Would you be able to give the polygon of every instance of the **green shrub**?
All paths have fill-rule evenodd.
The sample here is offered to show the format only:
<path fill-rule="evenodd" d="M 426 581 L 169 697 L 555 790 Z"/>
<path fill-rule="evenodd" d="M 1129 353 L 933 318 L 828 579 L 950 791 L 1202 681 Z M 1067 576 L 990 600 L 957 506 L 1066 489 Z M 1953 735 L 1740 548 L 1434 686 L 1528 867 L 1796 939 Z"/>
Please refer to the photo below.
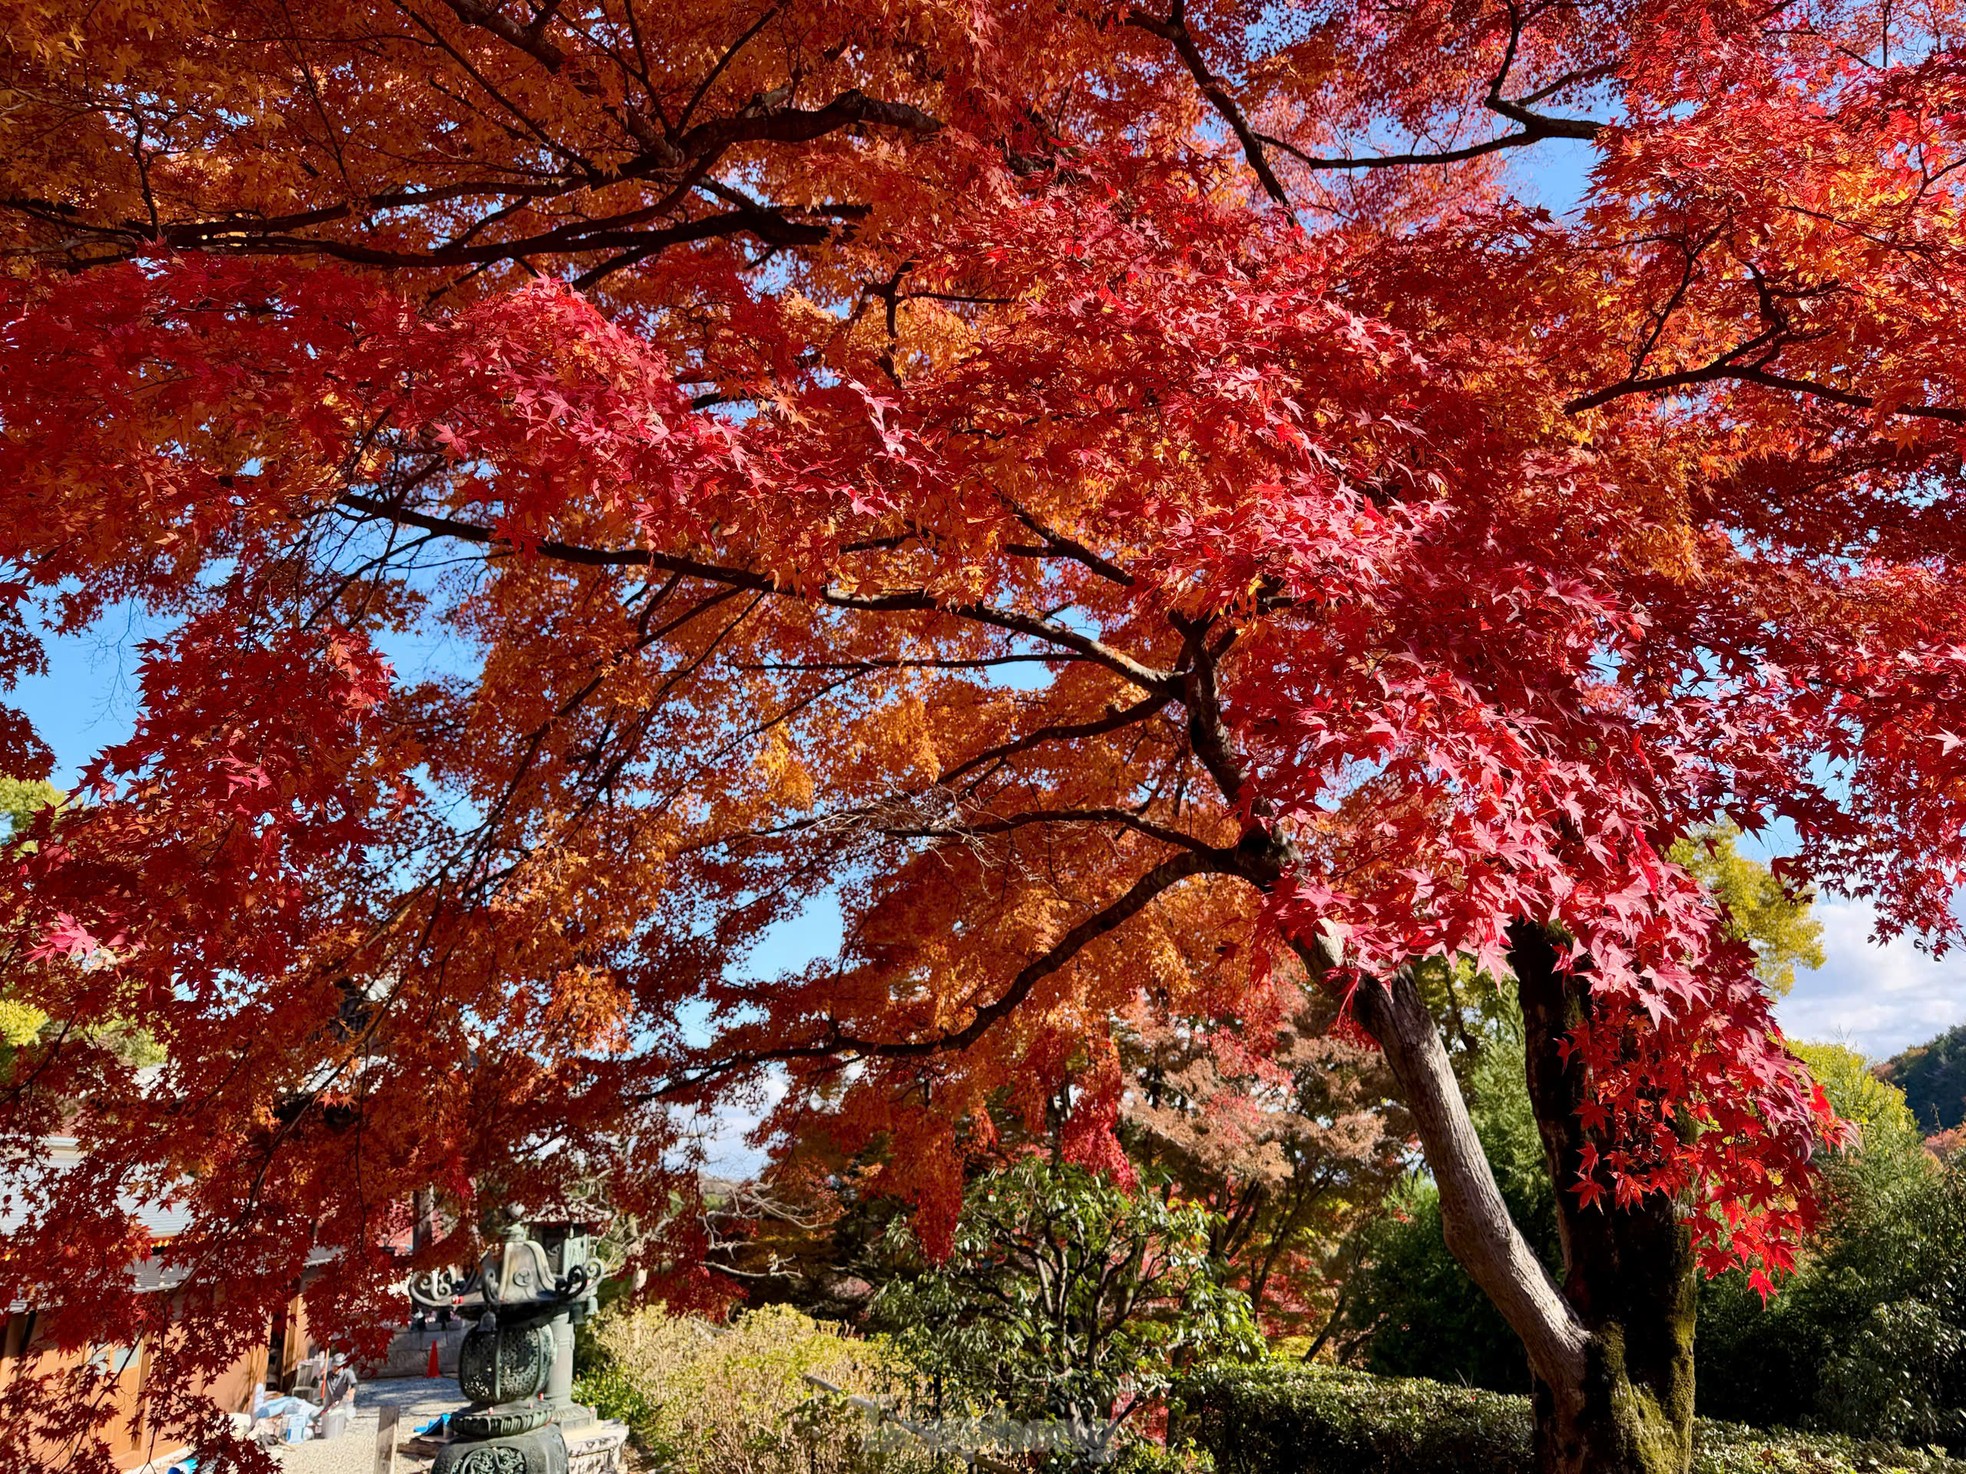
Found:
<path fill-rule="evenodd" d="M 1532 1424 L 1528 1398 L 1416 1379 L 1383 1378 L 1352 1370 L 1271 1364 L 1255 1367 L 1233 1366 L 1203 1369 L 1178 1389 L 1176 1429 L 1212 1456 L 1218 1474 L 1526 1474 L 1532 1465 Z M 1839 1436 L 1780 1434 L 1701 1419 L 1695 1426 L 1694 1474 L 1966 1474 L 1966 1464 L 1940 1455 Z"/>
<path fill-rule="evenodd" d="M 1693 1474 L 1960 1474 L 1966 1464 L 1934 1452 L 1908 1449 L 1896 1445 L 1833 1434 L 1794 1434 L 1701 1419 L 1696 1422 Z"/>
<path fill-rule="evenodd" d="M 1966 1163 L 1944 1168 L 1932 1158 L 1900 1090 L 1874 1077 L 1862 1057 L 1838 1046 L 1794 1045 L 1841 1115 L 1862 1128 L 1858 1145 L 1822 1158 L 1824 1221 L 1808 1241 L 1798 1270 L 1766 1304 L 1740 1271 L 1701 1284 L 1696 1348 L 1698 1410 L 1703 1416 L 1764 1426 L 1803 1427 L 1923 1446 L 1936 1443 L 1966 1457 Z M 1418 1178 L 1396 1200 L 1401 1209 L 1370 1230 L 1368 1262 L 1353 1284 L 1346 1317 L 1362 1342 L 1352 1355 L 1373 1372 L 1516 1392 L 1528 1390 L 1528 1367 L 1519 1341 L 1445 1248 L 1436 1190 Z M 1473 1118 L 1510 1211 L 1547 1266 L 1561 1277 L 1552 1188 L 1524 1087 L 1520 1039 L 1505 1020 L 1485 1046 L 1466 1081 Z"/>
<path fill-rule="evenodd" d="M 1148 1441 L 1142 1440 L 1124 1444 L 1105 1468 L 1109 1474 L 1217 1474 L 1212 1455 L 1192 1442 L 1178 1442 L 1171 1447 Z"/>
<path fill-rule="evenodd" d="M 940 1392 L 931 1405 L 1051 1426 L 1070 1443 L 1053 1462 L 1061 1467 L 1104 1464 L 1128 1435 L 1131 1417 L 1156 1399 L 1183 1364 L 1261 1351 L 1247 1296 L 1224 1283 L 1223 1267 L 1210 1253 L 1211 1217 L 1199 1207 L 1173 1204 L 1151 1191 L 1129 1192 L 1103 1176 L 1033 1156 L 978 1180 L 968 1191 L 950 1255 L 934 1265 L 898 1231 L 897 1247 L 917 1260 L 916 1272 L 890 1281 L 881 1291 L 871 1323 L 883 1329 L 917 1374 Z"/>
<path fill-rule="evenodd" d="M 659 1406 L 617 1366 L 605 1365 L 579 1375 L 572 1391 L 576 1402 L 593 1408 L 599 1417 L 624 1423 L 639 1446 L 646 1446 L 656 1431 Z"/>
<path fill-rule="evenodd" d="M 1859 1056 L 1832 1046 L 1798 1046 L 1840 1113 L 1863 1128 L 1862 1149 L 1829 1155 L 1823 1166 L 1827 1216 L 1797 1271 L 1765 1306 L 1738 1272 L 1702 1286 L 1697 1351 L 1700 1411 L 1712 1416 L 1766 1424 L 1802 1425 L 1920 1445 L 1940 1443 L 1966 1455 L 1966 1173 L 1959 1164 L 1944 1168 L 1926 1152 L 1916 1124 L 1898 1090 L 1871 1077 Z"/>
<path fill-rule="evenodd" d="M 1425 1474 L 1451 1469 L 1460 1474 L 1519 1474 L 1529 1466 L 1529 1417 L 1526 1399 L 1426 1380 L 1383 1378 L 1359 1371 L 1273 1364 L 1254 1367 L 1215 1367 L 1202 1370 L 1179 1387 L 1178 1429 L 1213 1456 L 1218 1474 Z"/>

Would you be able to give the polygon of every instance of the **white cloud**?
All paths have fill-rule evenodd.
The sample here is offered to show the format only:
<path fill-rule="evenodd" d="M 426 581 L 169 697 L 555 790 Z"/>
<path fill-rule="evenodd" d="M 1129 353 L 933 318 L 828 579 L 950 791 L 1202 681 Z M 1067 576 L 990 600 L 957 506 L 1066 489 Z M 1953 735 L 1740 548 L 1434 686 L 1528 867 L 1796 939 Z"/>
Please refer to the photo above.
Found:
<path fill-rule="evenodd" d="M 704 1156 L 703 1170 L 711 1176 L 742 1180 L 754 1177 L 767 1165 L 768 1154 L 746 1140 L 786 1095 L 788 1083 L 776 1070 L 766 1077 L 761 1091 L 746 1098 L 727 1100 L 699 1114 L 689 1131 L 700 1142 Z"/>
<path fill-rule="evenodd" d="M 1872 939 L 1877 915 L 1873 903 L 1828 896 L 1814 908 L 1823 926 L 1824 967 L 1799 975 L 1793 992 L 1777 1004 L 1776 1013 L 1786 1033 L 1799 1040 L 1843 1043 L 1878 1061 L 1966 1020 L 1966 952 L 1954 952 L 1939 960 L 1918 950 L 1911 940 L 1901 937 L 1881 946 Z"/>

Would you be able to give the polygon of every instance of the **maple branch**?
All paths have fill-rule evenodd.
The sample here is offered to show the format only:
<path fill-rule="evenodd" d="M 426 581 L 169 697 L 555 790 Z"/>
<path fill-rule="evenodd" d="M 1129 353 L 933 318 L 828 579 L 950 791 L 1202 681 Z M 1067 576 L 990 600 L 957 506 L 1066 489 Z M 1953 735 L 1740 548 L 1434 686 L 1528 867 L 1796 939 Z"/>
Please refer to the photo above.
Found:
<path fill-rule="evenodd" d="M 1008 833 L 1037 824 L 1093 824 L 1118 825 L 1168 845 L 1219 858 L 1226 852 L 1182 830 L 1158 823 L 1126 809 L 1111 806 L 1077 809 L 1039 809 L 1008 816 L 908 827 L 880 827 L 877 832 L 896 838 L 957 838 Z"/>
<path fill-rule="evenodd" d="M 1165 892 L 1198 875 L 1231 874 L 1231 851 L 1202 847 L 1173 855 L 1137 878 L 1119 897 L 1081 920 L 1045 952 L 1025 966 L 996 999 L 977 1008 L 970 1022 L 960 1029 L 926 1039 L 903 1041 L 878 1041 L 843 1038 L 846 1047 L 863 1054 L 887 1057 L 910 1057 L 966 1048 L 1022 1003 L 1040 981 L 1061 969 L 1093 942 L 1117 929 Z"/>
<path fill-rule="evenodd" d="M 526 110 L 472 59 L 463 52 L 443 30 L 404 0 L 395 0 L 396 8 L 407 17 L 504 113 L 516 122 L 519 130 L 564 162 L 576 165 L 582 172 L 591 175 L 596 171 L 592 162 L 559 142 L 539 118 Z"/>
<path fill-rule="evenodd" d="M 871 594 L 844 591 L 827 585 L 811 593 L 785 587 L 770 575 L 646 549 L 597 549 L 546 539 L 528 547 L 539 556 L 585 567 L 647 567 L 793 599 L 805 599 L 836 608 L 863 611 L 937 614 L 1040 639 L 1073 651 L 1112 670 L 1140 689 L 1156 693 L 1173 691 L 1173 674 L 1147 665 L 1101 641 L 1043 615 L 1026 614 L 981 603 L 954 603 L 920 588 Z M 509 551 L 514 545 L 482 525 L 422 512 L 358 492 L 344 492 L 335 505 L 376 517 L 387 518 L 495 549 Z"/>
<path fill-rule="evenodd" d="M 1216 677 L 1216 662 L 1229 646 L 1226 639 L 1212 646 L 1206 638 L 1210 622 L 1176 616 L 1171 617 L 1184 636 L 1184 668 L 1182 674 L 1181 697 L 1188 716 L 1188 731 L 1192 749 L 1233 811 L 1241 808 L 1247 777 L 1221 709 Z M 1252 815 L 1261 819 L 1271 813 L 1267 805 L 1259 798 L 1250 805 Z M 1268 831 L 1256 827 L 1249 833 L 1268 837 Z"/>
<path fill-rule="evenodd" d="M 1516 0 L 1506 0 L 1510 21 L 1510 30 L 1502 61 L 1490 83 L 1482 103 L 1486 108 L 1524 127 L 1527 131 L 1550 137 L 1566 137 L 1585 140 L 1593 139 L 1603 125 L 1592 121 L 1550 117 L 1532 111 L 1527 102 L 1550 95 L 1567 83 L 1561 81 L 1518 101 L 1503 97 L 1503 89 L 1513 68 L 1524 29 L 1524 18 Z M 1590 72 L 1578 74 L 1578 80 L 1586 79 Z M 1606 67 L 1597 70 L 1600 75 L 1611 70 Z"/>
<path fill-rule="evenodd" d="M 727 585 L 708 595 L 678 615 L 653 628 L 644 627 L 635 640 L 596 665 L 588 679 L 563 701 L 524 739 L 526 746 L 496 802 L 488 810 L 476 830 L 484 839 L 477 852 L 481 855 L 492 841 L 518 795 L 552 729 L 579 710 L 623 664 L 676 631 L 747 591 Z M 687 677 L 693 675 L 761 602 L 763 594 L 755 594 L 750 603 L 681 669 L 669 675 L 658 694 L 667 695 Z"/>
<path fill-rule="evenodd" d="M 444 0 L 449 8 L 465 23 L 485 30 L 537 60 L 550 73 L 557 74 L 565 63 L 564 51 L 543 36 L 543 24 L 525 28 L 503 14 L 496 6 L 484 0 Z"/>
<path fill-rule="evenodd" d="M 1287 193 L 1268 161 L 1263 149 L 1264 137 L 1256 133 L 1223 83 L 1212 73 L 1185 21 L 1183 0 L 1176 0 L 1167 20 L 1137 9 L 1129 10 L 1124 22 L 1170 43 L 1205 97 L 1234 132 L 1251 167 L 1271 200 L 1288 208 L 1291 203 Z"/>
<path fill-rule="evenodd" d="M 421 267 L 479 265 L 544 254 L 565 255 L 626 247 L 639 253 L 638 260 L 674 246 L 749 234 L 769 245 L 814 245 L 832 236 L 832 226 L 790 220 L 776 211 L 738 208 L 655 229 L 628 227 L 593 228 L 583 221 L 527 237 L 481 244 L 451 244 L 420 251 L 394 250 L 326 239 L 270 235 L 256 237 L 239 246 L 222 240 L 210 243 L 211 247 L 260 254 L 319 255 L 356 264 L 384 267 Z"/>
<path fill-rule="evenodd" d="M 1387 155 L 1344 156 L 1314 156 L 1283 139 L 1261 134 L 1262 140 L 1284 151 L 1306 168 L 1323 171 L 1343 171 L 1447 164 L 1474 159 L 1494 152 L 1535 145 L 1551 139 L 1593 140 L 1605 125 L 1594 120 L 1558 118 L 1538 114 L 1507 99 L 1496 97 L 1484 99 L 1484 106 L 1522 124 L 1522 130 L 1456 148 Z"/>
<path fill-rule="evenodd" d="M 1232 850 L 1182 850 L 1138 877 L 1122 894 L 1075 925 L 1041 955 L 1027 964 L 996 999 L 978 1006 L 966 1026 L 927 1038 L 891 1042 L 848 1035 L 835 1025 L 826 1037 L 811 1043 L 734 1052 L 704 1064 L 648 1092 L 642 1099 L 655 1100 L 693 1093 L 719 1077 L 761 1065 L 845 1055 L 867 1058 L 911 1058 L 962 1050 L 977 1042 L 991 1027 L 1020 1006 L 1040 981 L 1062 969 L 1090 944 L 1120 927 L 1163 894 L 1195 876 L 1236 874 Z"/>
<path fill-rule="evenodd" d="M 1701 257 L 1717 237 L 1716 231 L 1707 233 L 1697 244 L 1682 237 L 1673 241 L 1682 254 L 1682 267 L 1679 280 L 1667 300 L 1653 315 L 1651 327 L 1633 354 L 1628 378 L 1639 374 L 1661 339 L 1674 314 L 1684 301 L 1696 278 Z"/>
<path fill-rule="evenodd" d="M 1148 718 L 1164 708 L 1174 698 L 1171 692 L 1162 690 L 1130 706 L 1111 710 L 1101 717 L 1078 723 L 1062 723 L 1044 727 L 979 752 L 941 775 L 939 780 L 944 786 L 952 783 L 978 768 L 1051 742 L 1068 741 L 1108 734 Z"/>
<path fill-rule="evenodd" d="M 550 254 L 616 253 L 580 280 L 585 284 L 674 246 L 749 234 L 771 246 L 818 245 L 833 236 L 836 225 L 791 218 L 794 213 L 838 221 L 859 218 L 867 207 L 848 203 L 786 207 L 745 200 L 734 210 L 678 221 L 656 230 L 647 222 L 672 212 L 731 148 L 748 143 L 800 144 L 849 127 L 882 126 L 925 139 L 942 130 L 942 121 L 913 104 L 876 98 L 851 87 L 817 108 L 789 107 L 777 95 L 758 98 L 737 113 L 667 134 L 632 126 L 637 152 L 624 164 L 606 169 L 562 147 L 458 56 L 457 60 L 563 167 L 545 178 L 478 178 L 420 189 L 396 189 L 273 217 L 233 211 L 219 218 L 136 223 L 92 221 L 73 204 L 21 195 L 0 197 L 0 208 L 69 232 L 59 249 L 80 269 L 130 257 L 158 245 L 244 254 L 315 256 L 381 268 L 472 267 Z M 506 201 L 448 242 L 416 249 L 389 247 L 296 232 L 361 220 L 375 213 L 411 210 L 476 198 Z M 529 205 L 662 177 L 680 182 L 653 204 L 493 242 L 473 240 L 481 230 Z M 536 46 L 560 57 L 559 49 L 481 0 L 445 0 L 461 18 L 537 55 Z M 109 248 L 103 256 L 77 256 L 77 237 Z"/>
<path fill-rule="evenodd" d="M 1544 100 L 1567 88 L 1599 81 L 1615 75 L 1619 65 L 1615 62 L 1606 62 L 1562 74 L 1541 87 L 1520 95 L 1515 100 L 1516 105 L 1527 107 Z"/>
<path fill-rule="evenodd" d="M 1360 170 L 1445 164 L 1469 160 L 1502 150 L 1534 145 L 1553 138 L 1592 141 L 1605 125 L 1595 120 L 1554 117 L 1534 111 L 1531 105 L 1569 87 L 1601 79 L 1616 70 L 1611 62 L 1566 73 L 1534 91 L 1512 100 L 1501 92 L 1515 63 L 1523 29 L 1523 19 L 1518 6 L 1510 4 L 1511 27 L 1501 64 L 1489 84 L 1481 106 L 1519 125 L 1522 131 L 1450 149 L 1357 157 L 1314 157 L 1286 141 L 1266 135 L 1259 135 L 1268 143 L 1288 153 L 1302 165 L 1315 170 Z"/>
<path fill-rule="evenodd" d="M 243 218 L 164 225 L 155 232 L 70 219 L 68 208 L 19 197 L 0 198 L 0 208 L 59 225 L 116 249 L 102 257 L 74 258 L 78 269 L 124 260 L 158 246 L 249 255 L 310 256 L 381 268 L 418 268 L 489 265 L 536 255 L 569 255 L 628 248 L 638 260 L 674 246 L 747 235 L 777 246 L 819 244 L 833 236 L 834 226 L 789 219 L 777 210 L 745 208 L 701 216 L 655 230 L 615 223 L 577 222 L 528 236 L 478 244 L 464 240 L 422 249 L 396 249 L 270 229 Z M 309 212 L 330 221 L 347 216 L 349 209 Z M 828 212 L 838 216 L 860 207 L 828 206 Z M 656 213 L 642 210 L 634 219 Z"/>
<path fill-rule="evenodd" d="M 1022 546 L 1006 545 L 1006 551 L 1023 556 L 1055 556 L 1078 562 L 1102 577 L 1123 587 L 1133 588 L 1136 583 L 1134 576 L 1114 562 L 1080 542 L 1047 526 L 1030 511 L 1018 503 L 1010 502 L 1012 511 L 1022 523 L 1042 539 L 1045 547 L 1038 549 L 1028 549 Z"/>
<path fill-rule="evenodd" d="M 908 590 L 872 595 L 849 594 L 827 588 L 814 597 L 827 606 L 871 612 L 915 612 L 939 614 L 1037 638 L 1071 649 L 1109 668 L 1140 689 L 1156 693 L 1171 690 L 1171 673 L 1150 667 L 1127 654 L 1045 616 L 1020 614 L 984 604 L 945 602 L 927 590 Z"/>
<path fill-rule="evenodd" d="M 748 142 L 804 143 L 846 127 L 869 124 L 886 126 L 926 139 L 943 129 L 941 121 L 913 105 L 874 98 L 857 88 L 850 88 L 817 109 L 790 108 L 771 98 L 759 99 L 731 117 L 696 125 L 676 137 L 675 146 L 685 156 L 717 156 L 738 144 Z"/>
<path fill-rule="evenodd" d="M 685 103 L 678 116 L 677 124 L 679 128 L 688 126 L 689 121 L 718 79 L 741 52 L 783 8 L 781 0 L 766 7 L 754 22 L 736 37 L 709 70 Z"/>
<path fill-rule="evenodd" d="M 1717 382 L 1741 382 L 1771 389 L 1801 393 L 1853 408 L 1874 410 L 1879 402 L 1874 397 L 1768 371 L 1764 368 L 1735 364 L 1724 358 L 1701 368 L 1662 375 L 1627 379 L 1565 402 L 1563 410 L 1573 415 L 1631 395 L 1663 395 L 1682 388 Z M 1912 404 L 1891 406 L 1889 413 L 1953 424 L 1966 424 L 1966 408 L 1936 405 Z"/>
<path fill-rule="evenodd" d="M 848 671 L 867 673 L 882 670 L 980 670 L 1011 665 L 1065 663 L 1085 658 L 1044 651 L 969 658 L 891 657 L 870 657 L 834 660 L 778 660 L 741 664 L 737 668 L 762 672 L 829 671 Z"/>
<path fill-rule="evenodd" d="M 717 838 L 711 846 L 727 845 L 736 839 L 775 839 L 793 835 L 860 830 L 894 838 L 929 839 L 964 839 L 1011 833 L 1034 825 L 1092 824 L 1121 826 L 1168 845 L 1220 857 L 1231 853 L 1176 827 L 1146 818 L 1144 810 L 1107 806 L 1031 810 L 1009 815 L 987 815 L 974 819 L 933 816 L 954 814 L 959 802 L 941 790 L 949 804 L 937 810 L 931 806 L 939 791 L 932 789 L 817 814 L 780 824 Z M 908 815 L 930 807 L 930 816 L 911 821 Z"/>

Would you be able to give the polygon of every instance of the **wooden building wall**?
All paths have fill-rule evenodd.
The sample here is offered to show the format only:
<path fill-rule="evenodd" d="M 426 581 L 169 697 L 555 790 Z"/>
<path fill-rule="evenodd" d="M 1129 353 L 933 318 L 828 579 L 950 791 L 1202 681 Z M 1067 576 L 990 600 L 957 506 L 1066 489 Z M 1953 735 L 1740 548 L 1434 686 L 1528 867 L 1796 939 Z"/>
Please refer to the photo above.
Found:
<path fill-rule="evenodd" d="M 180 1447 L 175 1441 L 160 1440 L 155 1430 L 135 1419 L 141 1404 L 141 1390 L 149 1369 L 149 1352 L 143 1345 L 132 1347 L 97 1347 L 93 1354 L 119 1369 L 112 1421 L 103 1429 L 112 1455 L 120 1469 L 131 1470 L 168 1457 Z M 42 1343 L 32 1312 L 15 1311 L 0 1319 L 0 1389 L 17 1376 L 53 1373 L 84 1362 L 86 1354 L 60 1353 Z M 228 1370 L 203 1388 L 226 1412 L 251 1412 L 258 1392 L 267 1382 L 270 1346 L 265 1342 L 242 1355 Z M 282 1352 L 291 1356 L 285 1366 L 290 1381 L 292 1366 L 312 1350 L 306 1336 L 305 1317 L 297 1297 L 288 1309 L 282 1333 Z"/>

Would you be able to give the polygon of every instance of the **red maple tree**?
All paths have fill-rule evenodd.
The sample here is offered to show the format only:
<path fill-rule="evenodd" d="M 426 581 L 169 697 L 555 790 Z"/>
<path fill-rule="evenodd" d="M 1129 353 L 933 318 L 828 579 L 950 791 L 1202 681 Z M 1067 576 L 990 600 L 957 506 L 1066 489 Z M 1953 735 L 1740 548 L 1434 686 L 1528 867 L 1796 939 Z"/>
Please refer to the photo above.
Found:
<path fill-rule="evenodd" d="M 1252 1038 L 1241 1020 L 1168 1018 L 1148 994 L 1121 1037 L 1122 1058 L 1136 1077 L 1122 1106 L 1121 1133 L 1130 1159 L 1147 1165 L 1182 1197 L 1211 1210 L 1210 1251 L 1248 1295 L 1260 1325 L 1272 1336 L 1302 1336 L 1307 1360 L 1336 1337 L 1352 1281 L 1365 1253 L 1363 1226 L 1387 1211 L 1387 1199 L 1411 1166 L 1411 1140 L 1382 1060 L 1368 1043 L 1331 1029 L 1329 998 L 1290 999 L 1295 1006 L 1274 1036 Z"/>
<path fill-rule="evenodd" d="M 1955 716 L 1966 663 L 1959 543 L 1962 90 L 1953 8 L 1840 3 L 962 5 L 920 0 L 723 5 L 211 0 L 17 9 L 1 41 L 0 640 L 31 665 L 38 618 L 76 629 L 135 604 L 168 629 L 145 650 L 139 722 L 7 863 L 6 987 L 52 1020 L 0 1095 L 12 1196 L 0 1280 L 66 1346 L 146 1331 L 152 1427 L 216 1437 L 198 1379 L 228 1362 L 317 1251 L 316 1317 L 363 1326 L 401 1269 L 382 1246 L 433 1184 L 463 1223 L 485 1193 L 550 1206 L 574 1176 L 654 1220 L 688 1172 L 687 1116 L 782 1074 L 781 1130 L 815 1107 L 885 1151 L 882 1180 L 944 1236 L 993 1101 L 1036 1111 L 1071 1076 L 1073 1156 L 1120 1169 L 1117 1019 L 1145 997 L 1275 1034 L 1273 970 L 1288 955 L 1384 1050 L 1438 1181 L 1451 1246 L 1528 1346 L 1545 1469 L 1669 1469 L 1688 1456 L 1694 1266 L 1780 1270 L 1811 1211 L 1808 1159 L 1831 1114 L 1777 1033 L 1748 957 L 1664 850 L 1698 823 L 1792 824 L 1802 879 L 1876 897 L 1887 925 L 1950 939 L 1966 770 Z M 1506 1218 L 1411 967 L 1444 956 L 1517 978 L 1569 1265 L 1553 1282 Z M 17 1377 L 1 1397 L 0 1451 L 54 1434 L 87 1465 L 100 1387 Z M 764 930 L 829 891 L 847 918 L 840 959 L 760 982 L 737 965 Z M 140 1201 L 173 1203 L 190 1225 L 161 1251 L 185 1285 L 171 1316 L 128 1283 Z M 1575 212 L 1520 203 L 1509 161 L 1587 148 L 1593 171 Z M 140 1024 L 168 1057 L 142 1076 L 80 1027 L 107 1018 Z M 0 770 L 46 769 L 28 724 L 7 720 Z M 76 1136 L 81 1165 L 54 1171 L 38 1144 Z"/>

